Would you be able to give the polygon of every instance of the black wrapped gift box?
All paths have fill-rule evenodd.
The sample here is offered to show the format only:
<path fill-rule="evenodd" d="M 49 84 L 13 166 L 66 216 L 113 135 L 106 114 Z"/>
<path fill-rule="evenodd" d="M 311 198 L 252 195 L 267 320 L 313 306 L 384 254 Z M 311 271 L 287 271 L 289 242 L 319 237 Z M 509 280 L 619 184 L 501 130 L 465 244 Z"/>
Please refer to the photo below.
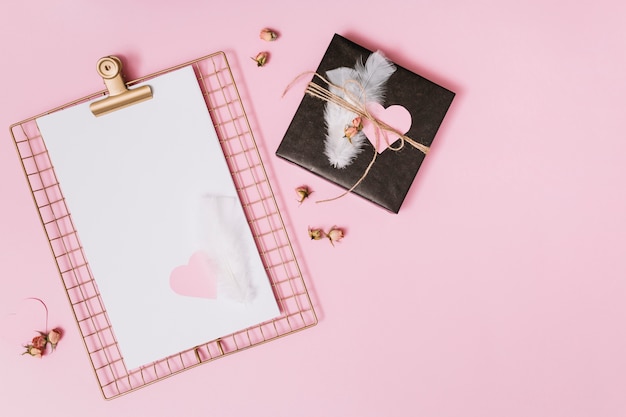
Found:
<path fill-rule="evenodd" d="M 363 175 L 372 159 L 375 147 L 366 141 L 362 150 L 353 163 L 344 168 L 336 168 L 332 166 L 324 152 L 324 142 L 327 130 L 324 119 L 324 110 L 326 102 L 318 98 L 305 94 L 277 150 L 276 155 L 316 174 L 346 189 L 350 189 Z M 431 145 L 435 136 L 454 97 L 454 93 L 396 64 L 396 70 L 387 81 L 384 106 L 401 105 L 411 113 L 412 123 L 406 136 L 427 146 Z M 406 143 L 400 151 L 387 149 L 376 157 L 375 162 L 366 176 L 353 192 L 397 214 L 425 157 L 421 151 Z M 316 72 L 325 77 L 327 71 L 342 67 L 354 67 L 356 62 L 361 59 L 365 62 L 372 52 L 339 35 L 335 34 Z M 316 78 L 314 82 L 327 87 L 325 83 Z M 396 147 L 401 143 L 399 139 L 391 145 Z"/>

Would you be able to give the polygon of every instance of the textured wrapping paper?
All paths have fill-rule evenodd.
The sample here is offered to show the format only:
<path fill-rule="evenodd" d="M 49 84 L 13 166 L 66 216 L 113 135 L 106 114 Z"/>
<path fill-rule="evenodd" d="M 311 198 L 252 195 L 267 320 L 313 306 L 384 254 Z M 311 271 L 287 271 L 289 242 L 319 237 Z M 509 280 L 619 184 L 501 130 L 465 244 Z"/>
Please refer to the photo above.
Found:
<path fill-rule="evenodd" d="M 276 155 L 336 184 L 349 190 L 363 175 L 372 159 L 375 147 L 367 141 L 355 161 L 345 168 L 333 168 L 324 152 L 324 141 L 327 130 L 324 118 L 324 110 L 326 103 L 321 99 L 305 94 L 277 150 Z M 396 64 L 396 70 L 387 81 L 385 87 L 386 91 L 383 107 L 403 106 L 411 114 L 411 125 L 405 135 L 426 146 L 430 146 L 454 97 L 455 93 L 428 80 Z M 363 180 L 352 192 L 394 213 L 398 213 L 413 181 L 425 157 L 421 151 L 406 143 L 400 151 L 386 149 L 378 155 L 375 162 Z M 339 35 L 335 34 L 316 72 L 325 77 L 327 72 L 342 67 L 354 67 L 358 60 L 365 62 L 373 52 Z M 315 78 L 314 82 L 327 87 L 323 81 Z M 390 145 L 397 147 L 400 143 L 399 139 Z M 369 138 L 373 143 L 376 139 Z"/>

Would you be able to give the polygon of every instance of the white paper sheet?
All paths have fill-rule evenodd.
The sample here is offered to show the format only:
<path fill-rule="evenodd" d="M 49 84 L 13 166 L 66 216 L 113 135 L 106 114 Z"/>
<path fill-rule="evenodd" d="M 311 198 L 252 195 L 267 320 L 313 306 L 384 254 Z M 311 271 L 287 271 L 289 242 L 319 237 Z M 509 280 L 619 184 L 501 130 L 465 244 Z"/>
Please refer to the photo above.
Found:
<path fill-rule="evenodd" d="M 42 117 L 37 121 L 92 272 L 101 293 L 127 368 L 132 369 L 278 316 L 279 310 L 247 223 L 213 126 L 192 68 L 186 67 L 148 81 L 153 91 L 153 99 L 97 118 L 91 114 L 88 102 Z M 239 299 L 226 290 L 233 283 L 247 285 L 245 296 Z M 217 242 L 224 242 L 235 250 L 219 253 Z"/>

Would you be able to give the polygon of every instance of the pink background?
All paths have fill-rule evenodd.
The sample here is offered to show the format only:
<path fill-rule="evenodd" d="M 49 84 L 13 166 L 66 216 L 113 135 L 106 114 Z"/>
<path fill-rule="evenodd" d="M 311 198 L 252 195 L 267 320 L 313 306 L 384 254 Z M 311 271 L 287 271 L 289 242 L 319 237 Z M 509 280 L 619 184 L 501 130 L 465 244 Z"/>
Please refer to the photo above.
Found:
<path fill-rule="evenodd" d="M 626 416 L 626 256 L 626 198 L 623 185 L 626 178 L 626 4 L 621 1 L 430 1 L 340 2 L 248 1 L 96 2 L 35 0 L 3 3 L 0 30 L 1 69 L 0 133 L 0 371 L 0 416 L 26 416 L 45 411 L 48 415 L 107 417 L 115 415 L 314 416 Z M 102 399 L 40 223 L 8 129 L 8 125 L 103 88 L 94 66 L 99 57 L 115 53 L 125 59 L 127 78 L 135 78 L 218 50 L 226 51 L 320 320 L 316 327 L 190 370 L 110 402 Z M 294 90 L 281 100 L 282 89 L 299 73 L 315 69 L 335 31 L 371 49 L 382 49 L 391 59 L 455 91 L 458 95 L 399 215 L 390 214 L 354 196 L 323 205 L 308 201 L 298 207 L 293 188 L 308 183 L 318 199 L 338 193 L 335 187 L 273 156 L 302 96 Z M 20 356 L 22 344 L 44 325 L 40 307 L 26 297 L 41 297 L 49 305 L 51 326 L 60 325 L 67 331 L 56 353 L 41 360 Z M 344 226 L 348 236 L 336 246 L 307 239 L 308 226 Z M 257 38 L 260 28 L 273 26 L 282 36 L 270 45 Z M 264 49 L 272 53 L 267 66 L 259 69 L 249 58 Z"/>

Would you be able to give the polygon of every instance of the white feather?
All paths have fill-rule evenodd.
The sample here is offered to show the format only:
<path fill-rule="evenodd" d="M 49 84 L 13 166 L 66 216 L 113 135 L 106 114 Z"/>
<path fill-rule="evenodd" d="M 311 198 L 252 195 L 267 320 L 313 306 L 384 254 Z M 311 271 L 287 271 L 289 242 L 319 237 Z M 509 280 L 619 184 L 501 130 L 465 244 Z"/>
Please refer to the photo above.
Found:
<path fill-rule="evenodd" d="M 386 59 L 382 53 L 378 51 L 371 54 L 364 65 L 361 57 L 357 60 L 354 69 L 342 67 L 328 71 L 326 75 L 329 81 L 338 87 L 330 86 L 330 91 L 345 99 L 352 101 L 350 97 L 355 97 L 360 101 L 374 102 L 383 105 L 386 82 L 396 69 L 393 63 Z M 336 168 L 343 168 L 351 164 L 361 151 L 366 138 L 362 131 L 357 134 L 349 141 L 344 136 L 345 127 L 351 123 L 356 114 L 333 103 L 327 102 L 325 108 L 324 115 L 327 132 L 325 140 L 325 153 L 331 165 Z M 339 88 L 345 88 L 349 92 L 348 96 Z"/>
<path fill-rule="evenodd" d="M 375 102 L 382 105 L 385 98 L 385 85 L 387 81 L 396 70 L 395 65 L 390 61 L 379 51 L 370 55 L 364 66 L 361 58 L 357 61 L 355 67 L 358 76 L 357 80 L 363 88 L 365 99 L 369 102 Z M 364 97 L 359 97 L 362 101 Z"/>
<path fill-rule="evenodd" d="M 250 234 L 249 227 L 237 198 L 225 196 L 207 196 L 202 199 L 201 206 L 201 245 L 210 257 L 212 264 L 217 268 L 217 290 L 218 298 L 225 297 L 241 303 L 249 303 L 254 299 L 256 292 L 251 279 L 249 264 L 250 254 L 246 244 L 242 244 L 242 237 Z"/>
<path fill-rule="evenodd" d="M 356 89 L 354 89 L 354 85 L 347 82 L 351 80 L 357 80 L 359 77 L 359 75 L 355 69 L 345 67 L 341 67 L 325 72 L 328 79 L 333 85 L 330 86 L 330 91 L 345 98 L 345 96 L 339 88 L 347 88 L 356 95 Z"/>

